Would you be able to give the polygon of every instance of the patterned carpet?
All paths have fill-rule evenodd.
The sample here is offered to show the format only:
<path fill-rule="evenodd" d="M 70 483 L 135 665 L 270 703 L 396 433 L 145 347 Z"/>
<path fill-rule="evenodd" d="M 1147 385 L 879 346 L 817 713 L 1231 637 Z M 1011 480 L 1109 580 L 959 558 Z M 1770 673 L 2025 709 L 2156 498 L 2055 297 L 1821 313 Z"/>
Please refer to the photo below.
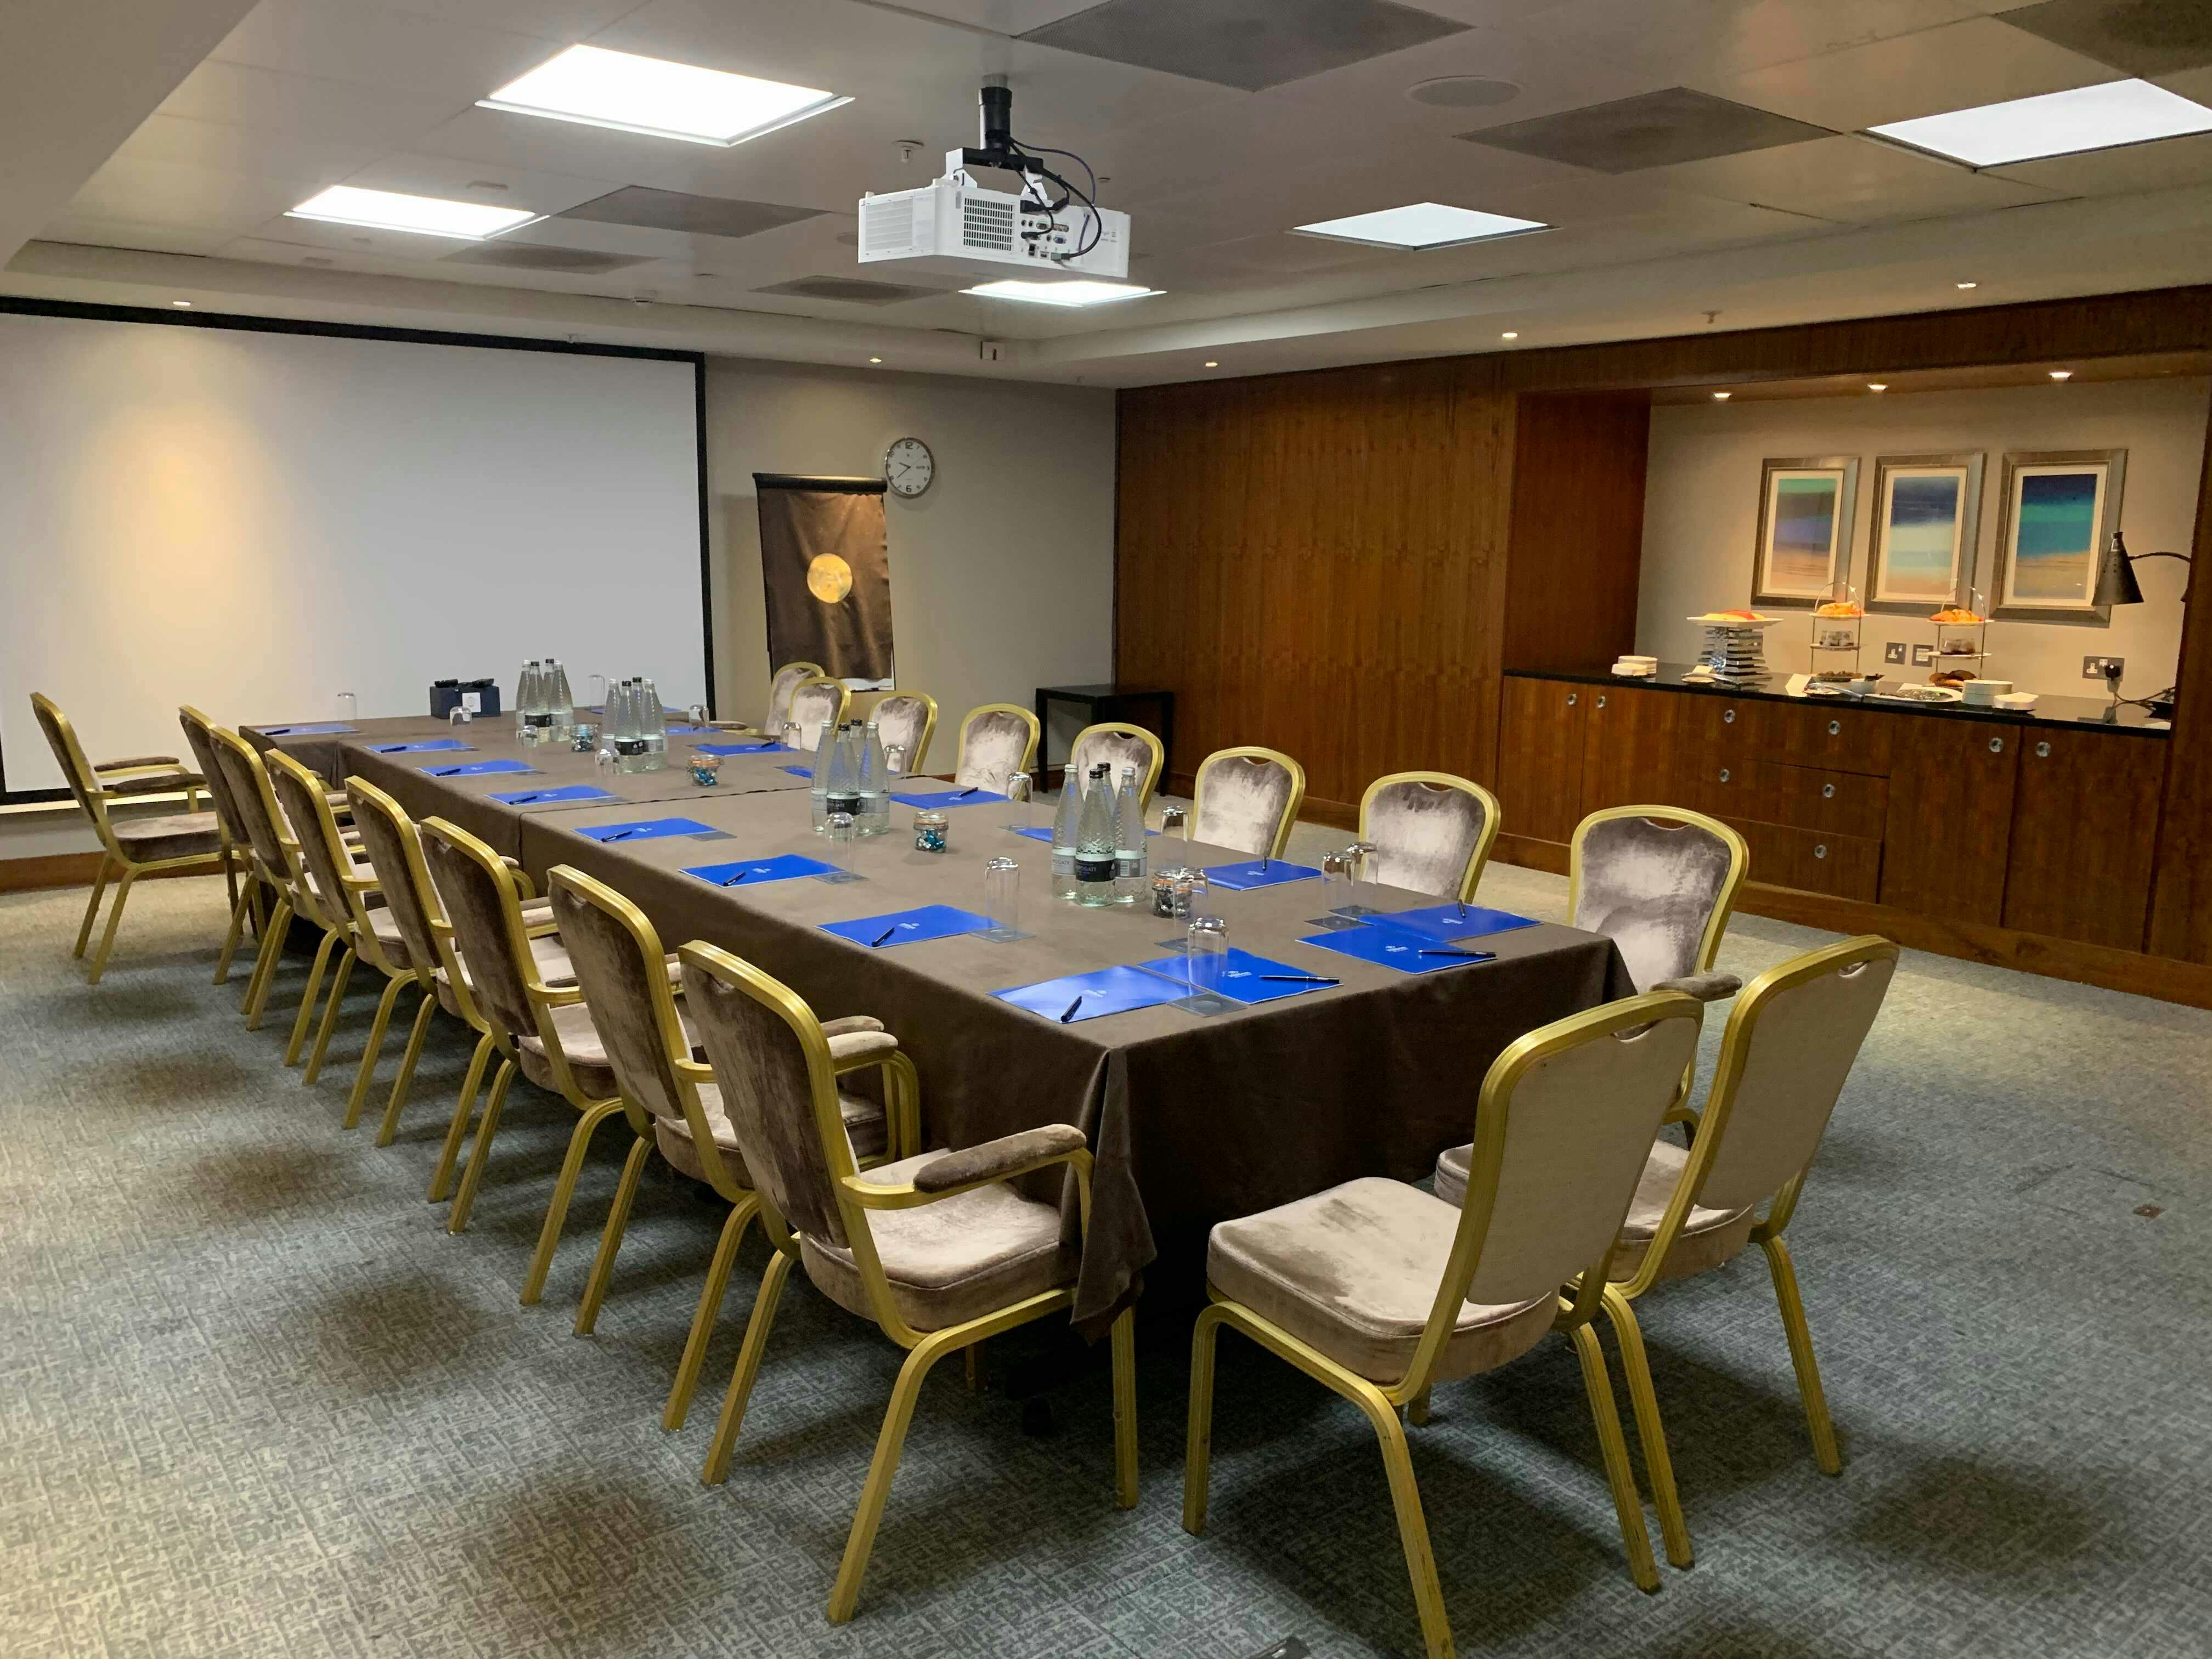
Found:
<path fill-rule="evenodd" d="M 278 1060 L 304 964 L 289 963 L 264 1032 L 248 1033 L 207 974 L 222 919 L 220 884 L 196 879 L 142 887 L 105 984 L 85 988 L 67 956 L 82 892 L 0 896 L 0 1652 L 77 1656 L 1151 1656 L 1244 1659 L 1291 1635 L 1318 1656 L 1420 1650 L 1379 1459 L 1357 1413 L 1267 1356 L 1224 1338 L 1210 1535 L 1193 1540 L 1177 1527 L 1188 1314 L 1139 1316 L 1145 1499 L 1134 1513 L 1114 1509 L 1103 1364 L 1018 1399 L 1054 1355 L 1046 1336 L 993 1345 L 981 1394 L 945 1366 L 927 1387 L 854 1624 L 832 1628 L 821 1615 L 898 1358 L 891 1345 L 794 1279 L 727 1486 L 704 1488 L 696 1473 L 765 1252 L 748 1242 L 690 1425 L 664 1437 L 656 1420 L 720 1217 L 712 1199 L 655 1165 L 594 1340 L 568 1331 L 621 1148 L 605 1135 L 541 1308 L 515 1297 L 573 1113 L 556 1098 L 518 1085 L 470 1235 L 451 1238 L 422 1195 L 468 1045 L 441 1019 L 394 1147 L 337 1127 L 373 1001 L 358 978 L 327 1077 L 310 1091 Z M 1644 1321 L 1700 1562 L 1648 1598 L 1628 1581 L 1570 1349 L 1553 1340 L 1494 1377 L 1446 1387 L 1413 1448 L 1459 1650 L 1471 1654 L 2199 1656 L 2207 1651 L 2212 1435 L 2206 1113 L 2212 1014 L 1910 954 L 1791 1230 L 1849 1467 L 1833 1481 L 1813 1468 L 1765 1278 L 1756 1261 L 1652 1296 Z M 1723 965 L 1748 974 L 1817 941 L 1810 933 L 1750 918 L 1735 926 Z M 1558 915 L 1564 883 L 1501 867 L 1485 884 L 1486 902 Z"/>

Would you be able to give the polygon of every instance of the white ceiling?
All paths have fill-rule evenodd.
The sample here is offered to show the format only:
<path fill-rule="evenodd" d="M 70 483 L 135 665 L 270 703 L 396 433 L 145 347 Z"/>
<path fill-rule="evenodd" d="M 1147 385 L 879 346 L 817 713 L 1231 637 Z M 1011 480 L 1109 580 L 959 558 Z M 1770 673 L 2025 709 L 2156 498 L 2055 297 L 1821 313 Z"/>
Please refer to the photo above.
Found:
<path fill-rule="evenodd" d="M 1847 134 L 1874 124 L 2119 78 L 2124 72 L 2006 23 L 2007 0 L 1416 0 L 1468 31 L 1255 94 L 1018 40 L 1015 34 L 1086 9 L 1076 0 L 9 0 L 10 82 L 47 92 L 27 165 L 0 168 L 0 292 L 370 322 L 654 343 L 783 358 L 1116 385 L 1592 339 L 1737 326 L 2212 280 L 2212 137 L 1977 173 L 1847 135 L 1615 175 L 1462 141 L 1455 135 L 1680 85 Z M 1108 179 L 1102 199 L 1133 215 L 1133 277 L 1164 292 L 1122 307 L 1076 313 L 945 293 L 882 307 L 759 294 L 763 286 L 823 275 L 954 285 L 856 261 L 850 240 L 859 195 L 927 182 L 944 149 L 973 139 L 975 87 L 988 73 L 1010 76 L 1018 136 L 1081 153 Z M 476 108 L 475 100 L 576 41 L 834 89 L 854 103 L 730 150 Z M 641 260 L 588 276 L 447 263 L 455 242 L 284 218 L 285 209 L 337 182 L 559 212 L 630 184 L 820 210 L 820 216 L 738 240 L 552 217 L 505 239 Z M 1289 235 L 1292 225 L 1426 198 L 1540 219 L 1558 228 L 1540 235 L 1431 253 L 1385 252 Z M 1522 88 L 1509 102 L 1455 110 L 1410 100 L 1416 82 L 1454 74 L 1503 78 Z M 2161 77 L 2175 91 L 2212 101 L 2210 67 Z M 88 4 L 119 14 L 111 29 L 86 27 Z M 996 363 L 981 361 L 981 338 L 1007 343 Z"/>

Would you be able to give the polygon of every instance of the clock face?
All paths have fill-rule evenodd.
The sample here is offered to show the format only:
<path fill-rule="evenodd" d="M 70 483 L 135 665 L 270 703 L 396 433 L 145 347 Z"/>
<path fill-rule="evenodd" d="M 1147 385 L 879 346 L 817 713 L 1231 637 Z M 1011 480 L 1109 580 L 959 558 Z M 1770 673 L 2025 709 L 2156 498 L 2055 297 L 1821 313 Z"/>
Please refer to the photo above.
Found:
<path fill-rule="evenodd" d="M 910 498 L 920 495 L 928 488 L 933 478 L 933 458 L 924 442 L 910 436 L 894 442 L 886 452 L 884 465 L 887 487 L 899 495 Z"/>

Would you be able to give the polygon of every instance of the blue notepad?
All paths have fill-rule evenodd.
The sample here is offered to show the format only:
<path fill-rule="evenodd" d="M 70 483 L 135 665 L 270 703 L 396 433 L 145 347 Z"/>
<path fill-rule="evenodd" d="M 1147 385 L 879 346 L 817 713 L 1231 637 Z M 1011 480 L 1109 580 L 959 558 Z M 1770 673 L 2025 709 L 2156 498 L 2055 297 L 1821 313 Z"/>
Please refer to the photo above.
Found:
<path fill-rule="evenodd" d="M 689 818 L 679 817 L 580 828 L 577 832 L 600 843 L 626 843 L 649 839 L 678 836 L 712 836 L 719 835 L 712 827 Z"/>
<path fill-rule="evenodd" d="M 1331 987 L 1308 983 L 1268 982 L 1263 975 L 1312 975 L 1314 970 L 1255 955 L 1232 946 L 1223 957 L 1202 953 L 1187 978 L 1184 956 L 1170 956 L 1139 964 L 1141 970 L 1160 975 L 1176 986 L 1180 994 L 1194 988 L 1198 992 L 1214 992 L 1243 1004 L 1254 1005 Z"/>
<path fill-rule="evenodd" d="M 429 775 L 441 777 L 467 776 L 501 774 L 532 774 L 539 769 L 516 760 L 502 758 L 472 763 L 453 764 L 433 763 L 419 769 Z"/>
<path fill-rule="evenodd" d="M 350 725 L 331 722 L 280 726 L 264 726 L 258 728 L 264 736 L 297 735 L 323 735 L 355 732 L 358 728 Z"/>
<path fill-rule="evenodd" d="M 772 741 L 760 740 L 703 744 L 694 745 L 700 752 L 719 756 L 748 755 L 781 750 L 781 744 Z"/>
<path fill-rule="evenodd" d="M 371 752 L 384 755 L 424 752 L 449 752 L 471 750 L 473 746 L 451 738 L 393 744 L 367 745 Z"/>
<path fill-rule="evenodd" d="M 798 854 L 783 854 L 757 861 L 744 860 L 685 867 L 684 872 L 716 886 L 752 888 L 786 879 L 823 875 L 836 867 L 821 860 Z"/>
<path fill-rule="evenodd" d="M 973 790 L 953 789 L 921 793 L 895 793 L 890 799 L 907 805 L 925 809 L 964 806 L 988 803 L 1005 803 L 1008 797 L 977 787 Z"/>
<path fill-rule="evenodd" d="M 686 724 L 667 725 L 664 729 L 665 736 L 709 735 L 720 729 L 711 726 L 696 726 Z"/>
<path fill-rule="evenodd" d="M 515 805 L 562 802 L 611 801 L 620 799 L 611 792 L 592 785 L 573 785 L 544 789 L 491 793 L 489 799 L 503 804 Z"/>
<path fill-rule="evenodd" d="M 1052 842 L 1054 831 L 1051 826 L 1032 826 L 1013 829 L 1012 833 L 1049 845 Z M 1160 831 L 1148 829 L 1146 832 L 1148 837 L 1158 837 Z"/>
<path fill-rule="evenodd" d="M 786 766 L 781 769 L 791 775 L 811 780 L 812 775 L 811 768 L 797 766 Z"/>
<path fill-rule="evenodd" d="M 1466 957 L 1446 955 L 1423 955 L 1424 951 L 1446 949 L 1433 935 L 1416 931 L 1372 924 L 1304 937 L 1299 942 L 1411 974 L 1419 974 L 1478 964 Z"/>
<path fill-rule="evenodd" d="M 997 991 L 994 996 L 1059 1024 L 1073 1003 L 1075 1010 L 1063 1023 L 1073 1024 L 1099 1017 L 1162 1005 L 1179 999 L 1184 994 L 1178 985 L 1135 967 L 1115 966 Z"/>
<path fill-rule="evenodd" d="M 948 905 L 934 904 L 912 909 L 823 925 L 823 929 L 867 947 L 881 949 L 943 938 L 981 932 L 993 926 L 988 918 Z"/>
<path fill-rule="evenodd" d="M 1473 904 L 1462 907 L 1452 902 L 1381 915 L 1371 919 L 1375 923 L 1390 927 L 1408 928 L 1442 940 L 1459 940 L 1513 931 L 1538 925 L 1534 919 Z"/>
<path fill-rule="evenodd" d="M 1276 859 L 1264 861 L 1257 860 L 1206 867 L 1203 872 L 1211 884 L 1233 890 L 1246 890 L 1319 877 L 1322 872 L 1316 868 Z"/>

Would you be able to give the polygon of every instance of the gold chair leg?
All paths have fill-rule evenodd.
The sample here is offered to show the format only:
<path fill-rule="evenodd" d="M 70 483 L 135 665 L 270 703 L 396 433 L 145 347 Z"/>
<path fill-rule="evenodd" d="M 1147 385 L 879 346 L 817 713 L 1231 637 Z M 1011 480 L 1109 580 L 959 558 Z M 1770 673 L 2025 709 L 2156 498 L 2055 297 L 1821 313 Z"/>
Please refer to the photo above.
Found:
<path fill-rule="evenodd" d="M 719 1486 L 726 1479 L 734 1448 L 784 1285 L 793 1265 L 793 1256 L 780 1249 L 774 1252 L 757 1291 L 739 1356 L 736 1363 L 702 1472 L 702 1482 Z"/>
<path fill-rule="evenodd" d="M 283 1058 L 287 1067 L 298 1062 L 304 1046 L 306 1035 L 319 999 L 324 974 L 333 946 L 338 941 L 336 931 L 325 930 L 318 948 L 308 980 Z"/>
<path fill-rule="evenodd" d="M 1406 1560 L 1429 1659 L 1449 1659 L 1454 1651 L 1440 1584 L 1403 1427 L 1395 1409 L 1380 1392 L 1369 1386 L 1355 1400 L 1376 1431 L 1385 1466 Z"/>
<path fill-rule="evenodd" d="M 390 1018 L 404 980 L 389 977 L 375 1012 L 342 1126 L 349 1131 L 357 1126 L 388 1029 Z"/>
<path fill-rule="evenodd" d="M 1594 1330 L 1585 1323 L 1572 1328 L 1569 1334 L 1576 1347 L 1609 1483 L 1615 1504 L 1632 1577 L 1639 1589 L 1655 1593 L 1661 1586 L 1644 1517 L 1641 1499 L 1632 1473 L 1608 1372 Z"/>
<path fill-rule="evenodd" d="M 374 1144 L 380 1147 L 389 1146 L 394 1138 L 400 1115 L 409 1094 L 414 1073 L 426 1038 L 428 1028 L 438 1006 L 434 994 L 425 990 Z"/>
<path fill-rule="evenodd" d="M 1133 1309 L 1125 1309 L 1115 1319 L 1110 1329 L 1115 1454 L 1116 1495 L 1119 1508 L 1133 1509 L 1139 1502 L 1139 1486 Z"/>
<path fill-rule="evenodd" d="M 758 1200 L 749 1194 L 732 1206 L 714 1252 L 676 1376 L 663 1413 L 662 1427 L 672 1433 L 682 1428 L 702 1368 L 705 1356 L 745 1230 L 759 1209 Z"/>
<path fill-rule="evenodd" d="M 277 957 L 281 953 L 293 914 L 289 901 L 280 898 L 263 929 L 254 973 L 250 980 L 242 1009 L 249 1030 L 258 1030 L 263 1018 Z"/>
<path fill-rule="evenodd" d="M 301 1079 L 302 1086 L 312 1086 L 319 1077 L 357 957 L 350 943 L 341 949 L 330 997 L 308 1061 Z"/>
<path fill-rule="evenodd" d="M 894 1387 L 841 1566 L 826 1609 L 830 1623 L 843 1624 L 853 1617 L 877 1531 L 900 1460 L 921 1388 L 934 1362 L 960 1344 L 957 1330 L 932 1333 L 909 1351 Z"/>
<path fill-rule="evenodd" d="M 112 860 L 104 850 L 97 875 L 72 952 L 73 958 L 82 959 L 85 954 L 93 926 L 105 893 Z"/>
<path fill-rule="evenodd" d="M 1189 1400 L 1188 1412 L 1182 1528 L 1192 1536 L 1202 1536 L 1206 1524 L 1210 1481 L 1210 1449 L 1213 1385 L 1218 1330 L 1224 1316 L 1218 1304 L 1209 1304 L 1198 1316 L 1194 1328 Z"/>
<path fill-rule="evenodd" d="M 88 982 L 96 985 L 100 981 L 109 956 L 125 903 L 137 872 L 125 867 L 118 884 L 113 902 L 100 941 L 90 965 Z"/>
<path fill-rule="evenodd" d="M 489 1150 L 495 1134 L 507 1089 L 517 1070 L 514 1060 L 503 1058 L 489 1092 L 463 1180 L 448 1219 L 448 1232 L 454 1234 L 464 1232 L 488 1160 Z"/>
<path fill-rule="evenodd" d="M 1771 1273 L 1818 1466 L 1826 1474 L 1835 1476 L 1842 1472 L 1842 1462 L 1815 1358 L 1791 1256 L 1781 1237 L 1776 1237 L 1760 1240 Z"/>
<path fill-rule="evenodd" d="M 600 1125 L 623 1109 L 619 1098 L 598 1103 L 582 1114 L 573 1133 L 520 1297 L 523 1305 L 535 1305 L 541 1298 L 543 1289 L 592 1137 Z"/>
<path fill-rule="evenodd" d="M 1425 1426 L 1430 1419 L 1432 1387 L 1424 1389 L 1408 1402 L 1407 1409 L 1407 1420 L 1416 1426 Z"/>
<path fill-rule="evenodd" d="M 496 1046 L 489 1034 L 479 1037 L 463 1084 L 428 1194 L 429 1202 L 441 1201 L 447 1196 L 459 1153 L 465 1139 L 483 1073 Z"/>
<path fill-rule="evenodd" d="M 642 1138 L 635 1138 L 603 1231 L 600 1243 L 573 1330 L 579 1337 L 592 1334 L 624 1232 L 641 1170 L 652 1143 Z"/>
<path fill-rule="evenodd" d="M 1668 1559 L 1680 1570 L 1694 1565 L 1694 1556 L 1671 1466 L 1671 1458 L 1639 1325 L 1630 1302 L 1610 1284 L 1603 1292 L 1604 1305 L 1621 1350 L 1623 1368 L 1630 1391 L 1636 1424 Z"/>
<path fill-rule="evenodd" d="M 235 952 L 243 938 L 252 894 L 240 893 L 234 899 L 228 927 L 222 945 L 213 982 L 220 986 L 227 982 Z"/>

